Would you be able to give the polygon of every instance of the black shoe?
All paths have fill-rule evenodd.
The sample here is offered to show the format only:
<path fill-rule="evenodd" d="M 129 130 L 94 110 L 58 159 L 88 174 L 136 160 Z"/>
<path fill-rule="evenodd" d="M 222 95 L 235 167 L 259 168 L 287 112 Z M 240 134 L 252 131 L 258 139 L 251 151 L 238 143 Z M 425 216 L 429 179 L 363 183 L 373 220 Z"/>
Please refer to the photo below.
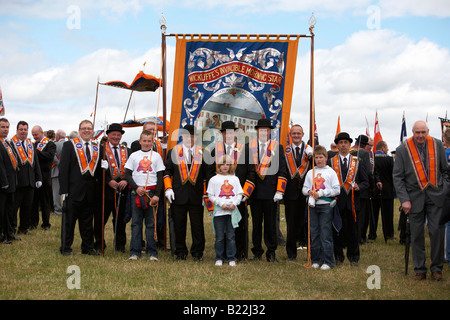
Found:
<path fill-rule="evenodd" d="M 202 257 L 200 256 L 194 256 L 193 258 L 195 262 L 201 262 L 202 261 Z"/>
<path fill-rule="evenodd" d="M 269 262 L 278 262 L 278 261 L 275 256 L 276 255 L 270 255 L 266 257 L 266 260 Z"/>
<path fill-rule="evenodd" d="M 70 251 L 63 251 L 60 253 L 64 256 L 71 256 L 72 254 L 72 252 Z"/>
<path fill-rule="evenodd" d="M 100 255 L 100 254 L 97 250 L 93 249 L 90 249 L 90 250 L 86 252 L 82 252 L 82 254 L 84 254 L 96 256 Z"/>
<path fill-rule="evenodd" d="M 261 255 L 254 255 L 248 260 L 254 261 L 261 260 Z"/>
<path fill-rule="evenodd" d="M 1 242 L 4 244 L 12 244 L 12 241 L 8 239 L 5 239 Z"/>
<path fill-rule="evenodd" d="M 177 255 L 175 259 L 175 261 L 177 261 L 186 260 L 186 256 L 184 255 Z"/>
<path fill-rule="evenodd" d="M 358 262 L 356 261 L 350 261 L 350 265 L 353 266 L 358 266 Z"/>

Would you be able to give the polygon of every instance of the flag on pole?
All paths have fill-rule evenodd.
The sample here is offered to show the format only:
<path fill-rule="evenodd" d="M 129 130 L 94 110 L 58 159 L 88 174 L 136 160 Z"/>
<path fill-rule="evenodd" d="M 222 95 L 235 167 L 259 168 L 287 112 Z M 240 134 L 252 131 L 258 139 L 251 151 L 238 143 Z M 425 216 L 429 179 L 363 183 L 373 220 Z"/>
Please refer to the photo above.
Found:
<path fill-rule="evenodd" d="M 383 139 L 382 138 L 380 131 L 379 125 L 377 111 L 376 113 L 375 121 L 374 136 L 374 144 L 373 151 L 376 152 L 376 144 Z"/>
<path fill-rule="evenodd" d="M 371 137 L 369 129 L 369 125 L 368 122 L 367 117 L 365 117 L 366 121 L 366 137 L 367 135 L 370 139 Z"/>
<path fill-rule="evenodd" d="M 340 121 L 340 116 L 338 116 L 338 121 L 337 126 L 336 133 L 335 137 L 336 136 L 341 132 Z"/>
<path fill-rule="evenodd" d="M 3 102 L 2 95 L 1 86 L 0 88 L 0 116 L 4 116 L 5 114 L 5 110 Z"/>
<path fill-rule="evenodd" d="M 400 140 L 400 144 L 403 144 L 404 140 L 407 136 L 406 122 L 405 117 L 405 113 L 403 112 L 402 122 L 401 129 Z"/>

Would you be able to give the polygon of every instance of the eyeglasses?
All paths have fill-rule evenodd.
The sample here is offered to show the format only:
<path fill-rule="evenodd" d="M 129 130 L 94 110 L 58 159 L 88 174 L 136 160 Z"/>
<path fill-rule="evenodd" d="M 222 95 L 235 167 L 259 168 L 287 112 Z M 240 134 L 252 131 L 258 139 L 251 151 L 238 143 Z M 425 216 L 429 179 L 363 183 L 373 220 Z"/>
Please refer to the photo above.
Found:
<path fill-rule="evenodd" d="M 82 127 L 84 128 L 79 128 L 80 131 L 83 131 L 94 130 L 90 127 Z"/>

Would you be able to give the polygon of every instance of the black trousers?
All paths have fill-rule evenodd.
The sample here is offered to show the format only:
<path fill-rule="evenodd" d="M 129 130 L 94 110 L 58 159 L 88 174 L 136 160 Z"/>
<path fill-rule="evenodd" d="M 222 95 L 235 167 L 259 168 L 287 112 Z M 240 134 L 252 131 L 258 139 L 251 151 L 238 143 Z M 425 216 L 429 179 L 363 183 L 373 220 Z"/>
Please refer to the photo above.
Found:
<path fill-rule="evenodd" d="M 0 192 L 0 238 L 10 240 L 13 233 L 11 233 L 10 219 L 14 204 L 14 193 Z"/>
<path fill-rule="evenodd" d="M 236 254 L 236 259 L 247 259 L 248 257 L 249 242 L 248 233 L 248 226 L 249 228 L 248 219 L 248 209 L 245 203 L 241 202 L 238 206 L 238 209 L 242 217 L 242 218 L 239 222 L 238 226 L 235 230 Z"/>
<path fill-rule="evenodd" d="M 196 258 L 202 258 L 205 247 L 205 240 L 203 216 L 203 206 L 199 205 L 194 205 L 189 203 L 184 205 L 178 205 L 173 203 L 171 206 L 172 215 L 174 224 L 175 236 L 175 255 L 179 257 L 186 257 L 188 254 L 188 249 L 186 245 L 186 239 L 187 219 L 188 213 L 191 227 L 192 244 L 190 251 L 191 255 Z"/>
<path fill-rule="evenodd" d="M 61 237 L 61 243 L 60 252 L 72 252 L 71 247 L 73 243 L 75 226 L 78 219 L 78 221 L 80 234 L 82 242 L 81 243 L 81 249 L 82 253 L 87 253 L 94 248 L 93 222 L 94 208 L 94 204 L 87 201 L 87 196 L 81 201 L 74 201 L 69 197 L 65 199 L 63 206 L 68 206 L 64 209 L 63 207 Z"/>
<path fill-rule="evenodd" d="M 288 258 L 296 258 L 297 254 L 297 241 L 304 247 L 307 243 L 307 231 L 305 216 L 306 200 L 305 196 L 301 195 L 295 200 L 284 200 L 285 210 L 285 214 L 287 227 L 286 246 L 286 250 Z"/>
<path fill-rule="evenodd" d="M 344 248 L 347 248 L 347 257 L 349 261 L 354 262 L 358 262 L 360 257 L 359 242 L 359 235 L 360 229 L 358 223 L 359 216 L 359 212 L 356 211 L 357 219 L 356 223 L 353 216 L 352 210 L 345 209 L 343 210 L 339 210 L 342 221 L 342 228 L 338 234 L 333 227 L 334 253 L 336 262 L 343 262 L 345 258 L 344 253 Z"/>
<path fill-rule="evenodd" d="M 269 258 L 275 257 L 275 252 L 277 248 L 277 229 L 276 225 L 277 203 L 270 199 L 268 200 L 254 199 L 251 204 L 252 226 L 253 224 L 252 237 L 253 247 L 251 250 L 256 257 L 260 257 L 264 252 L 262 245 L 263 229 L 264 231 L 264 242 L 267 248 L 266 257 Z"/>
<path fill-rule="evenodd" d="M 20 222 L 17 232 L 26 232 L 30 227 L 31 219 L 32 201 L 33 203 L 34 188 L 30 187 L 21 187 L 16 189 L 15 196 L 15 202 L 13 218 L 11 221 L 11 225 L 14 231 L 14 233 L 17 228 L 17 213 L 20 208 L 19 214 Z"/>
<path fill-rule="evenodd" d="M 377 228 L 380 209 L 381 209 L 382 227 L 383 234 L 386 239 L 392 239 L 394 236 L 393 212 L 394 199 L 387 199 L 373 198 L 372 202 L 374 217 L 374 223 L 370 225 L 369 239 L 375 239 L 377 236 Z"/>
<path fill-rule="evenodd" d="M 104 215 L 104 225 L 106 225 L 111 215 L 113 219 L 113 232 L 116 231 L 116 222 L 117 224 L 116 249 L 123 248 L 126 244 L 126 224 L 124 221 L 128 192 L 128 189 L 116 194 L 116 199 L 105 200 Z M 95 242 L 94 246 L 97 250 L 101 250 L 102 226 L 102 203 L 103 202 L 99 201 L 94 214 L 94 234 Z M 118 210 L 118 215 L 116 212 L 116 207 Z M 120 196 L 120 202 L 118 201 Z M 131 199 L 132 201 L 135 199 Z"/>
<path fill-rule="evenodd" d="M 35 189 L 33 199 L 31 214 L 31 222 L 30 220 L 31 227 L 37 227 L 39 223 L 39 209 L 41 210 L 42 220 L 42 227 L 50 227 L 50 213 L 52 197 L 52 189 L 51 184 L 44 183 L 40 188 Z"/>

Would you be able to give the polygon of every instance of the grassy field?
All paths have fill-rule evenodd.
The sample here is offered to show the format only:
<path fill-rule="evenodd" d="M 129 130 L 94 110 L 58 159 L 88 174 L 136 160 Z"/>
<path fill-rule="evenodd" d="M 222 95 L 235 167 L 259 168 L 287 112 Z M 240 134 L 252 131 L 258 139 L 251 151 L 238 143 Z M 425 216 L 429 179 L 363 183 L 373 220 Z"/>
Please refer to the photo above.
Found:
<path fill-rule="evenodd" d="M 82 255 L 80 249 L 80 236 L 76 226 L 73 256 L 63 256 L 59 253 L 60 239 L 60 217 L 51 215 L 51 228 L 48 232 L 39 228 L 10 245 L 0 245 L 0 299 L 5 300 L 92 300 L 141 300 L 336 300 L 448 300 L 450 296 L 449 266 L 445 265 L 443 271 L 444 279 L 440 283 L 429 279 L 419 282 L 413 280 L 413 267 L 410 259 L 408 276 L 404 276 L 404 246 L 399 244 L 397 230 L 396 239 L 385 243 L 379 225 L 377 241 L 360 246 L 361 258 L 358 267 L 351 267 L 347 261 L 331 270 L 324 271 L 303 267 L 307 260 L 307 251 L 300 251 L 296 262 L 288 261 L 284 246 L 277 249 L 278 263 L 269 263 L 265 260 L 239 263 L 235 269 L 227 265 L 214 267 L 214 240 L 211 223 L 212 217 L 205 213 L 206 246 L 204 258 L 201 263 L 194 262 L 191 257 L 181 262 L 173 262 L 170 251 L 160 251 L 158 263 L 143 259 L 136 261 L 128 261 L 128 253 L 113 253 L 112 246 L 113 240 L 112 223 L 108 224 L 105 233 L 107 247 L 104 257 Z M 80 289 L 69 289 L 67 283 L 73 272 L 66 272 L 71 265 L 78 266 L 80 271 Z M 380 271 L 380 289 L 371 289 L 373 271 L 367 269 L 373 265 L 378 266 Z M 280 224 L 284 237 L 286 226 L 283 218 Z M 394 225 L 397 229 L 398 216 L 394 217 Z M 281 216 L 284 217 L 284 209 L 281 205 Z M 129 224 L 127 231 L 130 238 Z"/>

